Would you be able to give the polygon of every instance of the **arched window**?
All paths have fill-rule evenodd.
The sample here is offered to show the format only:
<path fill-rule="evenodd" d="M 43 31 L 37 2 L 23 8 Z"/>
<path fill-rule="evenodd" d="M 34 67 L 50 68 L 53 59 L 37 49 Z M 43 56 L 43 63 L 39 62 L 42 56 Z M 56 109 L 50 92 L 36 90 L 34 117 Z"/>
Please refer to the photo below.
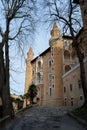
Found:
<path fill-rule="evenodd" d="M 37 74 L 37 78 L 40 82 L 41 75 L 39 71 Z"/>
<path fill-rule="evenodd" d="M 41 61 L 38 61 L 38 68 L 41 69 Z"/>
<path fill-rule="evenodd" d="M 69 71 L 71 68 L 69 65 L 66 65 L 65 68 L 65 73 Z"/>
<path fill-rule="evenodd" d="M 64 53 L 64 59 L 70 60 L 68 59 L 70 59 L 70 55 L 69 51 L 65 50 Z"/>
<path fill-rule="evenodd" d="M 64 46 L 67 47 L 68 45 L 68 41 L 64 40 Z"/>

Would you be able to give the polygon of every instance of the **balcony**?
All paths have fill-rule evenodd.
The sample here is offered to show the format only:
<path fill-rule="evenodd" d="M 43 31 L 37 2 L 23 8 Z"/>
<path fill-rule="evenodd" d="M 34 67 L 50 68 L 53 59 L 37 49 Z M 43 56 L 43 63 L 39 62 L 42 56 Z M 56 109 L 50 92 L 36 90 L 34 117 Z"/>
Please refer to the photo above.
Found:
<path fill-rule="evenodd" d="M 36 85 L 44 84 L 43 83 L 43 79 L 39 79 L 41 80 L 36 80 Z"/>

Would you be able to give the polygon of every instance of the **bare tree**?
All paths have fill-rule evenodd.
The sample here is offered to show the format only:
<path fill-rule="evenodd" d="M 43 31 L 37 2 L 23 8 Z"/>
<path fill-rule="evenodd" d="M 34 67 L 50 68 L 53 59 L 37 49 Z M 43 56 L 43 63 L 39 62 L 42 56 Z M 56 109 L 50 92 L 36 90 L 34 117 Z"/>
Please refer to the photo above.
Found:
<path fill-rule="evenodd" d="M 1 40 L 0 45 L 0 73 L 0 91 L 2 91 L 1 96 L 2 96 L 3 104 L 3 116 L 7 115 L 11 115 L 12 113 L 12 104 L 10 98 L 10 89 L 9 76 L 10 78 L 9 69 L 9 43 L 14 40 L 18 42 L 18 44 L 22 44 L 26 34 L 28 36 L 30 33 L 34 31 L 35 21 L 35 15 L 34 15 L 36 12 L 36 5 L 35 7 L 36 1 L 34 0 L 1 0 L 0 5 L 1 3 L 1 12 L 2 12 L 4 27 L 2 23 L 0 27 L 0 36 Z M 3 49 L 5 53 L 5 58 L 4 60 Z M 5 46 L 5 51 L 4 49 Z M 16 27 L 15 25 L 16 23 Z"/>
<path fill-rule="evenodd" d="M 72 43 L 72 47 L 74 47 L 76 51 L 78 59 L 79 59 L 80 67 L 80 76 L 82 84 L 85 100 L 85 103 L 83 104 L 87 103 L 87 91 L 86 80 L 85 73 L 84 64 L 83 59 L 84 61 L 84 55 L 82 49 L 80 48 L 80 44 L 83 44 L 81 43 L 83 42 L 79 43 L 76 36 L 80 30 L 82 25 L 82 23 L 80 13 L 80 9 L 79 5 L 73 3 L 73 0 L 46 0 L 45 2 L 44 0 L 45 6 L 46 7 L 47 7 L 46 11 L 48 12 L 46 14 L 49 16 L 46 18 L 50 18 L 46 20 L 50 21 L 48 20 L 53 21 L 55 21 L 59 23 L 61 25 L 63 25 L 61 27 L 63 31 L 64 36 L 65 35 L 69 34 L 68 35 L 72 36 L 73 41 Z"/>

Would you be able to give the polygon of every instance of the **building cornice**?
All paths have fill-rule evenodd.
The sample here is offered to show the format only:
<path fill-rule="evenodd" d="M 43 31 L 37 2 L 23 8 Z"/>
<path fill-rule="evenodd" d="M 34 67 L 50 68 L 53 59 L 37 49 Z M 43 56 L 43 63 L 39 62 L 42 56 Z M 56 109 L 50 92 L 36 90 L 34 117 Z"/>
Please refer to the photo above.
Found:
<path fill-rule="evenodd" d="M 35 62 L 38 58 L 38 57 L 42 56 L 50 51 L 50 47 L 48 48 L 38 56 L 31 61 L 31 63 Z"/>

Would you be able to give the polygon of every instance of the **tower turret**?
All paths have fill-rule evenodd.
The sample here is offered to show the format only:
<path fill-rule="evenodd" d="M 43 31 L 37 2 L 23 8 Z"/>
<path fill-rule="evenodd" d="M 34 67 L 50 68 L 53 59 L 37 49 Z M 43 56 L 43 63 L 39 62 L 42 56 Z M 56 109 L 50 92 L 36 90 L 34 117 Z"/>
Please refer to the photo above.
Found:
<path fill-rule="evenodd" d="M 49 41 L 49 44 L 52 48 L 52 46 L 56 46 L 59 47 L 57 46 L 62 47 L 63 43 L 62 45 L 62 39 L 59 28 L 58 27 L 56 23 L 57 22 L 54 22 L 53 27 L 50 33 L 51 35 L 51 37 Z"/>
<path fill-rule="evenodd" d="M 25 88 L 25 93 L 27 93 L 29 86 L 30 84 L 31 86 L 32 76 L 32 69 L 31 60 L 33 60 L 34 54 L 31 46 L 30 45 L 29 52 L 27 54 L 26 67 L 26 75 Z"/>
<path fill-rule="evenodd" d="M 31 45 L 27 54 L 27 60 L 32 60 L 34 56 L 34 55 Z"/>
<path fill-rule="evenodd" d="M 32 69 L 31 60 L 33 60 L 34 55 L 31 45 L 27 54 L 26 65 L 26 69 L 25 82 L 25 94 L 27 94 L 29 87 L 32 83 Z M 30 102 L 26 99 L 25 98 L 23 107 L 26 107 L 29 103 Z"/>
<path fill-rule="evenodd" d="M 60 32 L 56 23 L 57 22 L 54 22 L 53 29 L 51 31 L 51 38 L 58 38 L 60 36 Z"/>
<path fill-rule="evenodd" d="M 51 31 L 51 38 L 49 42 L 49 44 L 51 49 L 50 53 L 52 54 L 50 54 L 51 56 L 50 58 L 52 62 L 51 67 L 52 68 L 55 68 L 53 72 L 52 69 L 50 69 L 51 76 L 54 77 L 55 81 L 55 88 L 53 93 L 54 93 L 53 97 L 52 98 L 56 97 L 54 98 L 58 99 L 58 102 L 55 104 L 62 105 L 63 105 L 63 93 L 62 86 L 63 80 L 62 82 L 63 67 L 63 62 L 62 58 L 63 52 L 63 40 L 61 36 L 60 31 L 58 28 L 57 24 L 55 22 Z M 52 78 L 50 81 L 50 86 L 52 86 L 53 82 Z M 55 97 L 54 95 L 56 95 Z"/>

